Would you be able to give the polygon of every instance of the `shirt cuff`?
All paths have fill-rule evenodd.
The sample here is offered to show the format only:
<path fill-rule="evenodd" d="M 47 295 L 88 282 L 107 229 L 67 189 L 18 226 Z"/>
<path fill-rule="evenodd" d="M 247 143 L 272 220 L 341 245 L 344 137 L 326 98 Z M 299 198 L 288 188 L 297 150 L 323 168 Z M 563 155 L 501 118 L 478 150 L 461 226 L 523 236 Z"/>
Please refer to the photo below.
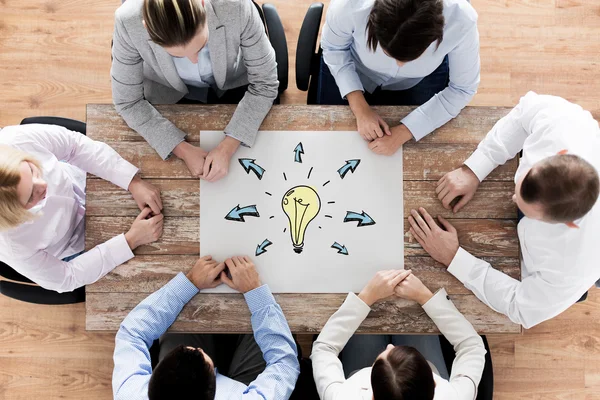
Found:
<path fill-rule="evenodd" d="M 237 140 L 240 141 L 241 146 L 247 147 L 249 148 L 252 146 L 244 142 L 244 140 L 239 137 L 238 137 L 234 134 L 232 134 L 225 132 L 225 136 L 227 136 Z"/>
<path fill-rule="evenodd" d="M 416 141 L 418 141 L 432 132 L 435 128 L 433 124 L 429 120 L 426 114 L 424 114 L 420 107 L 414 110 L 403 119 L 401 121 L 410 131 Z"/>
<path fill-rule="evenodd" d="M 450 273 L 458 279 L 463 283 L 469 278 L 469 274 L 473 266 L 477 263 L 477 258 L 473 256 L 461 247 L 460 246 L 457 252 L 449 266 L 447 270 Z"/>
<path fill-rule="evenodd" d="M 120 265 L 128 261 L 134 257 L 134 255 L 126 239 L 124 234 L 119 234 L 121 235 L 116 236 L 109 240 L 105 243 L 116 266 Z"/>
<path fill-rule="evenodd" d="M 479 148 L 463 163 L 472 170 L 481 182 L 498 166 L 490 160 Z"/>
<path fill-rule="evenodd" d="M 187 277 L 183 272 L 179 272 L 168 284 L 169 290 L 173 292 L 182 302 L 187 303 L 200 291 Z"/>
<path fill-rule="evenodd" d="M 112 182 L 123 189 L 128 191 L 130 183 L 136 174 L 138 173 L 139 169 L 130 163 L 125 160 L 121 160 L 117 166 L 115 170 L 115 176 Z"/>
<path fill-rule="evenodd" d="M 250 311 L 253 314 L 261 309 L 270 305 L 277 305 L 276 301 L 269 288 L 268 285 L 265 284 L 244 294 L 244 296 Z"/>
<path fill-rule="evenodd" d="M 426 303 L 421 306 L 429 316 L 431 310 L 432 311 L 436 309 L 440 309 L 441 303 L 450 302 L 450 300 L 445 289 L 446 288 L 440 288 Z"/>

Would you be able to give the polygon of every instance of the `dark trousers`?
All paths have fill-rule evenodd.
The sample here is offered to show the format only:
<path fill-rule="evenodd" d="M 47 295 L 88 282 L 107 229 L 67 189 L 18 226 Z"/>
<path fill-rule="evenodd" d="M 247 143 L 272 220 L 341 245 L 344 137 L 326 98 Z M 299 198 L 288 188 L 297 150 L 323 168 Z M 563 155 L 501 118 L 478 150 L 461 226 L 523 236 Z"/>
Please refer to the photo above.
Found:
<path fill-rule="evenodd" d="M 393 90 L 383 90 L 380 86 L 372 93 L 364 92 L 365 99 L 369 105 L 415 105 L 419 106 L 425 103 L 435 95 L 447 87 L 449 82 L 449 74 L 448 57 L 446 56 L 439 67 L 413 87 L 405 90 L 391 91 Z M 328 67 L 321 57 L 320 72 L 316 98 L 317 104 L 330 105 L 348 105 L 348 101 L 341 97 L 339 89 Z"/>
<path fill-rule="evenodd" d="M 264 371 L 266 364 L 264 360 L 262 352 L 254 339 L 253 335 L 221 334 L 172 334 L 168 333 L 163 335 L 160 340 L 159 362 L 168 354 L 180 345 L 201 348 L 213 361 L 219 373 L 230 378 L 248 385 L 257 378 L 260 373 Z"/>
<path fill-rule="evenodd" d="M 220 98 L 215 91 L 211 87 L 208 93 L 207 102 L 203 103 L 197 100 L 185 98 L 185 97 L 180 100 L 177 104 L 238 104 L 242 100 L 244 96 L 247 91 L 249 85 L 246 85 L 227 90 Z M 280 99 L 279 94 L 273 104 L 280 104 Z"/>

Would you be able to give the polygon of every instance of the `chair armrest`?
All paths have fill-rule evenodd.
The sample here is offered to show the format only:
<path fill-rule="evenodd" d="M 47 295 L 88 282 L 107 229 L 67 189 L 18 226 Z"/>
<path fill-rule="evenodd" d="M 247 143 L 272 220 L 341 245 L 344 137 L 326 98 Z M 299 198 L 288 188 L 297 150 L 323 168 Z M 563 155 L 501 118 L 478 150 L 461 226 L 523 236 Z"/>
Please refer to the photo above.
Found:
<path fill-rule="evenodd" d="M 296 84 L 298 88 L 303 91 L 307 91 L 309 87 L 311 68 L 317 44 L 317 40 L 323 11 L 323 3 L 312 3 L 308 10 L 303 21 L 299 35 L 296 56 Z"/>
<path fill-rule="evenodd" d="M 278 91 L 281 93 L 287 89 L 288 85 L 289 62 L 288 61 L 288 51 L 286 38 L 283 26 L 280 18 L 274 5 L 270 4 L 263 4 L 262 9 L 263 7 L 264 16 L 270 42 L 275 51 L 277 66 L 277 72 L 279 83 Z"/>
<path fill-rule="evenodd" d="M 22 125 L 29 124 L 41 124 L 56 125 L 64 127 L 69 130 L 79 132 L 86 136 L 86 124 L 83 122 L 77 120 L 66 118 L 50 116 L 40 116 L 38 117 L 31 117 L 23 119 L 20 124 Z"/>

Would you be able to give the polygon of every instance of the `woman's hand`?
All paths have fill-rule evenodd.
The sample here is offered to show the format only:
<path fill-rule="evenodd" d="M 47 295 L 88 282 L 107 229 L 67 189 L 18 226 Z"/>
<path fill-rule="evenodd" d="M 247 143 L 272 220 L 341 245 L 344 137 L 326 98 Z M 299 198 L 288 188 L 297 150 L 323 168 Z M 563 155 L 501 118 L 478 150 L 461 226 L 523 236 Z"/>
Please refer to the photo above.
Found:
<path fill-rule="evenodd" d="M 414 275 L 411 273 L 395 287 L 395 295 L 401 298 L 418 302 L 420 305 L 424 305 L 433 295 L 431 291 Z"/>
<path fill-rule="evenodd" d="M 179 144 L 173 151 L 173 154 L 184 161 L 188 169 L 192 175 L 197 178 L 202 177 L 205 163 L 205 159 L 208 153 L 203 149 L 199 147 L 194 146 L 184 141 Z"/>
<path fill-rule="evenodd" d="M 202 175 L 204 179 L 210 182 L 214 182 L 221 179 L 227 175 L 231 158 L 238 148 L 241 142 L 231 137 L 227 136 L 216 148 L 209 152 L 204 163 L 204 170 Z"/>
<path fill-rule="evenodd" d="M 376 302 L 391 296 L 394 295 L 396 286 L 412 272 L 409 270 L 382 270 L 384 271 L 379 271 L 363 289 L 359 294 L 358 297 L 370 307 Z"/>
<path fill-rule="evenodd" d="M 383 137 L 385 135 L 392 135 L 388 125 L 377 113 L 372 110 L 366 101 L 362 92 L 360 91 L 355 91 L 348 94 L 346 97 L 356 118 L 357 124 L 357 129 L 359 133 L 365 140 L 370 141 Z"/>

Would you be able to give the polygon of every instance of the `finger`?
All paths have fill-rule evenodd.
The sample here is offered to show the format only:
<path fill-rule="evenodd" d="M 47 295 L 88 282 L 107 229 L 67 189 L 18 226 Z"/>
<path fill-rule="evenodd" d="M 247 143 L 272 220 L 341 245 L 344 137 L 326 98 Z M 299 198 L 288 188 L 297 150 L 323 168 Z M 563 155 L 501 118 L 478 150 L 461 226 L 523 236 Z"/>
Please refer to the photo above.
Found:
<path fill-rule="evenodd" d="M 457 232 L 454 226 L 447 221 L 444 217 L 440 216 L 437 216 L 438 219 L 447 231 L 453 233 L 457 233 Z"/>
<path fill-rule="evenodd" d="M 420 214 L 415 210 L 411 210 L 411 214 L 418 224 L 418 225 L 425 234 L 428 237 L 430 233 L 430 229 Z"/>
<path fill-rule="evenodd" d="M 384 133 L 385 134 L 389 136 L 391 135 L 391 131 L 389 125 L 380 117 L 379 116 L 380 125 L 383 129 Z"/>
<path fill-rule="evenodd" d="M 212 182 L 214 181 L 214 178 L 217 173 L 217 169 L 216 165 L 212 165 L 210 169 L 210 172 L 206 175 L 205 173 L 206 179 L 207 181 Z"/>
<path fill-rule="evenodd" d="M 411 233 L 413 233 L 413 236 L 417 237 L 417 236 L 423 240 L 427 237 L 416 222 L 412 217 L 409 217 L 409 222 L 411 225 Z"/>
<path fill-rule="evenodd" d="M 202 175 L 206 180 L 208 176 L 211 169 L 212 158 L 210 154 L 209 154 L 205 160 L 204 166 L 203 170 Z"/>
<path fill-rule="evenodd" d="M 461 209 L 472 199 L 473 195 L 469 194 L 470 195 L 464 195 L 454 207 L 453 210 L 454 213 L 456 213 Z"/>
<path fill-rule="evenodd" d="M 369 149 L 373 150 L 377 147 L 379 142 L 376 140 L 372 141 L 368 144 Z"/>
<path fill-rule="evenodd" d="M 452 202 L 456 197 L 457 196 L 453 193 L 447 193 L 441 200 L 443 207 L 447 209 L 451 209 L 450 205 Z"/>
<path fill-rule="evenodd" d="M 157 202 L 152 197 L 148 200 L 147 204 L 155 215 L 160 214 L 160 209 L 158 206 Z"/>
<path fill-rule="evenodd" d="M 391 282 L 393 286 L 397 286 L 397 285 L 411 274 L 411 270 L 402 270 Z"/>
<path fill-rule="evenodd" d="M 229 268 L 229 269 L 231 273 L 234 269 L 235 271 L 236 266 L 232 259 L 230 258 L 225 261 L 226 266 Z"/>
<path fill-rule="evenodd" d="M 438 181 L 438 183 L 435 190 L 435 193 L 438 194 L 447 186 L 447 182 L 444 177 L 439 183 Z"/>
<path fill-rule="evenodd" d="M 136 219 L 137 220 L 143 220 L 147 218 L 149 216 L 152 211 L 152 209 L 148 207 L 144 207 Z"/>
<path fill-rule="evenodd" d="M 441 185 L 442 183 L 446 182 L 447 178 L 448 173 L 447 175 L 446 173 L 437 183 L 437 185 Z"/>
<path fill-rule="evenodd" d="M 163 220 L 164 218 L 164 214 L 160 213 L 157 214 L 149 219 L 155 223 L 157 223 Z"/>
<path fill-rule="evenodd" d="M 202 260 L 207 261 L 212 260 L 212 256 L 211 255 L 207 255 L 200 258 L 200 260 Z"/>
<path fill-rule="evenodd" d="M 215 288 L 223 283 L 220 277 L 216 279 L 209 285 L 209 288 Z"/>
<path fill-rule="evenodd" d="M 446 184 L 442 190 L 441 189 L 437 196 L 440 201 L 449 193 L 450 193 L 450 185 L 448 185 Z"/>
<path fill-rule="evenodd" d="M 233 257 L 233 259 L 236 264 L 236 266 L 241 267 L 245 264 L 244 263 L 242 259 L 238 256 L 234 256 L 236 257 Z"/>
<path fill-rule="evenodd" d="M 219 263 L 211 269 L 209 273 L 209 277 L 212 279 L 216 279 L 225 269 L 225 263 Z"/>
<path fill-rule="evenodd" d="M 414 228 L 410 228 L 410 230 L 409 230 L 411 234 L 417 241 L 423 248 L 424 246 L 424 239 L 418 234 Z"/>
<path fill-rule="evenodd" d="M 423 216 L 426 222 L 431 230 L 439 229 L 439 227 L 429 213 L 422 207 L 420 207 L 419 210 L 420 212 Z"/>
<path fill-rule="evenodd" d="M 384 135 L 383 129 L 382 131 L 380 124 L 380 121 L 378 120 L 373 133 L 378 137 L 383 137 Z"/>
<path fill-rule="evenodd" d="M 247 256 L 243 256 L 243 260 L 247 263 L 251 264 L 252 262 L 252 260 Z"/>
<path fill-rule="evenodd" d="M 225 271 L 221 272 L 219 279 L 228 286 L 233 289 L 235 289 L 233 281 L 229 278 L 225 272 L 223 272 Z"/>
<path fill-rule="evenodd" d="M 155 200 L 158 207 L 161 212 L 163 208 L 163 206 L 162 199 L 160 193 L 161 192 L 157 190 L 157 192 L 155 196 Z"/>

